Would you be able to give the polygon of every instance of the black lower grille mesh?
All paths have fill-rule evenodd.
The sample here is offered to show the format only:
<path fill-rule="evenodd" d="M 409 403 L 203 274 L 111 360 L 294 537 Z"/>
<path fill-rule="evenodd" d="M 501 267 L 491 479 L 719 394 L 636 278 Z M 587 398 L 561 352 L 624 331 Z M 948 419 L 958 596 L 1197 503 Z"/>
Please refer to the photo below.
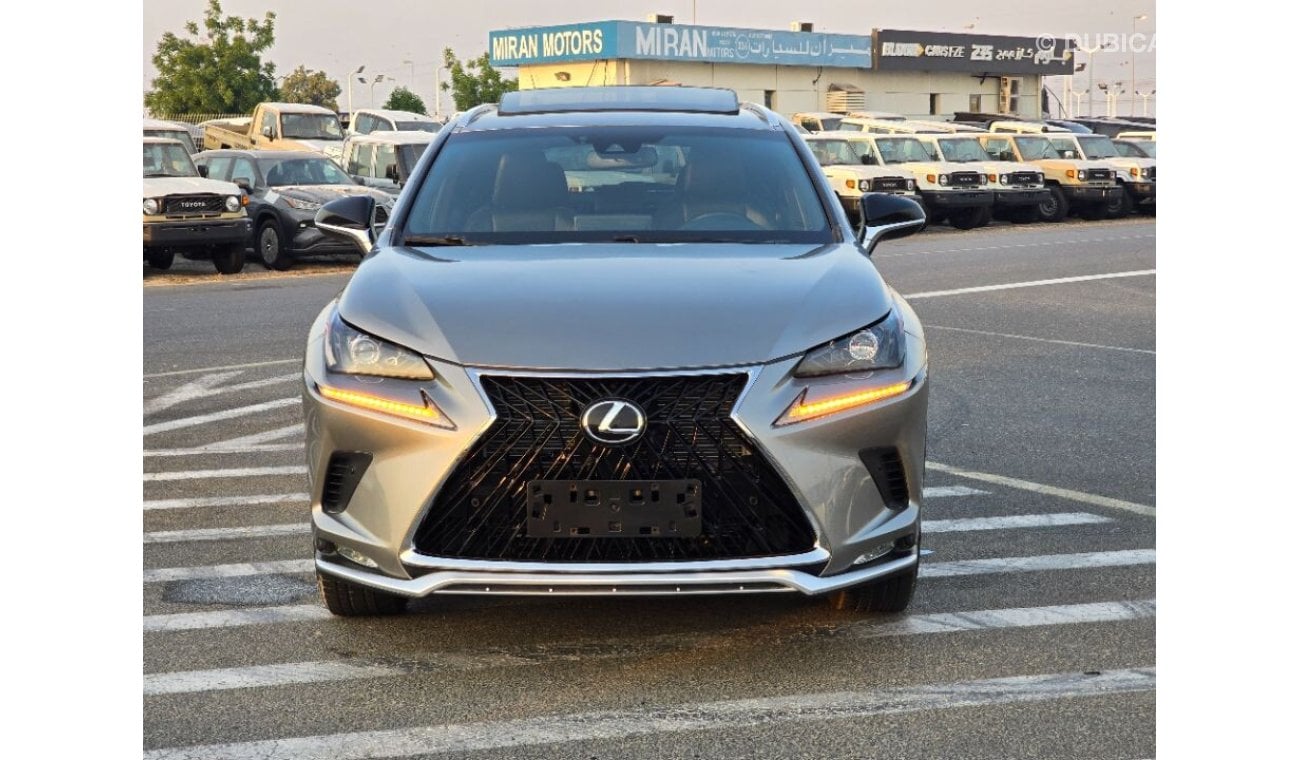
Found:
<path fill-rule="evenodd" d="M 168 196 L 163 199 L 163 213 L 169 215 L 190 215 L 219 213 L 225 210 L 225 197 L 217 195 L 189 195 L 185 196 Z"/>
<path fill-rule="evenodd" d="M 903 509 L 909 505 L 909 491 L 906 473 L 900 454 L 896 448 L 863 449 L 859 454 L 877 487 L 886 506 L 892 509 Z"/>
<path fill-rule="evenodd" d="M 450 558 L 585 562 L 690 560 L 755 557 L 806 552 L 813 548 L 814 534 L 808 521 L 786 484 L 728 415 L 747 381 L 745 375 L 705 375 L 693 376 L 583 379 L 482 377 L 482 387 L 499 417 L 443 485 L 413 538 L 416 552 Z M 660 537 L 528 538 L 526 484 L 531 480 L 676 480 L 697 479 L 701 482 L 702 533 L 698 538 Z M 589 440 L 579 427 L 581 414 L 589 404 L 608 398 L 634 401 L 646 412 L 646 433 L 633 444 L 615 448 Z"/>

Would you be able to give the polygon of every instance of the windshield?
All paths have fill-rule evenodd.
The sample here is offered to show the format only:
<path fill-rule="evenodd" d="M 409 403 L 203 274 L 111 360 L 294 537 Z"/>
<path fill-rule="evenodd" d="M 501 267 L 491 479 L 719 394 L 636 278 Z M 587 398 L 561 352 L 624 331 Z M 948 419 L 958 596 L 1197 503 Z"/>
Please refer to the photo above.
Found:
<path fill-rule="evenodd" d="M 1118 157 L 1117 152 L 1109 137 L 1101 135 L 1079 135 L 1077 139 L 1087 159 L 1100 159 Z"/>
<path fill-rule="evenodd" d="M 894 164 L 930 161 L 930 156 L 923 144 L 917 139 L 913 137 L 893 137 L 889 138 L 878 138 L 875 142 L 884 164 Z"/>
<path fill-rule="evenodd" d="M 178 140 L 184 145 L 187 152 L 192 153 L 196 152 L 191 136 L 187 130 L 177 129 L 173 130 L 167 129 L 144 129 L 143 134 L 150 137 L 159 137 Z"/>
<path fill-rule="evenodd" d="M 398 121 L 395 128 L 399 131 L 414 131 L 437 132 L 442 125 L 435 122 L 417 121 Z"/>
<path fill-rule="evenodd" d="M 402 176 L 409 176 L 419 159 L 429 144 L 409 144 L 398 146 L 398 153 L 402 169 Z"/>
<path fill-rule="evenodd" d="M 143 177 L 165 177 L 169 176 L 186 177 L 199 176 L 197 171 L 187 151 L 180 145 L 165 143 L 143 143 Z"/>
<path fill-rule="evenodd" d="M 1152 140 L 1132 140 L 1133 144 L 1139 148 L 1145 156 L 1152 158 L 1156 158 L 1156 142 Z"/>
<path fill-rule="evenodd" d="M 286 113 L 281 115 L 283 137 L 289 139 L 319 139 L 342 140 L 343 134 L 338 117 L 332 114 L 300 114 Z"/>
<path fill-rule="evenodd" d="M 976 139 L 969 138 L 938 139 L 945 160 L 951 162 L 958 162 L 987 161 L 992 160 L 988 153 L 984 150 Z"/>
<path fill-rule="evenodd" d="M 1047 138 L 1035 136 L 1018 136 L 1014 139 L 1023 160 L 1030 161 L 1044 159 L 1057 159 L 1062 157 L 1052 145 Z"/>
<path fill-rule="evenodd" d="M 869 146 L 861 141 L 839 140 L 809 140 L 808 144 L 819 164 L 823 166 L 844 165 L 862 165 L 861 156 L 870 154 Z"/>
<path fill-rule="evenodd" d="M 347 174 L 329 159 L 318 156 L 305 156 L 301 158 L 282 158 L 278 159 L 260 158 L 257 163 L 269 186 L 357 184 Z"/>
<path fill-rule="evenodd" d="M 839 129 L 841 124 L 841 118 L 822 117 L 819 119 L 822 131 L 834 131 Z"/>
<path fill-rule="evenodd" d="M 540 130 L 496 130 L 457 135 L 444 145 L 413 201 L 405 229 L 407 245 L 451 243 L 677 242 L 824 243 L 833 241 L 829 220 L 808 172 L 784 133 L 744 129 L 673 127 L 577 127 Z"/>

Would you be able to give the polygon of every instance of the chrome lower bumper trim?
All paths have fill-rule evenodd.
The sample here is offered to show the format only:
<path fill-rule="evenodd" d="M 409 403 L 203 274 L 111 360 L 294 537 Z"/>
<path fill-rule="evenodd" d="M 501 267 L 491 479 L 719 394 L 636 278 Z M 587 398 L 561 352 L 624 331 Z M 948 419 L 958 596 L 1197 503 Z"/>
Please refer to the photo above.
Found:
<path fill-rule="evenodd" d="M 800 554 L 740 559 L 630 563 L 560 563 L 458 559 L 429 556 L 409 550 L 402 553 L 401 560 L 406 567 L 430 570 L 453 570 L 490 573 L 574 574 L 589 575 L 706 572 L 786 568 L 822 563 L 830 558 L 830 552 L 819 547 Z"/>
<path fill-rule="evenodd" d="M 459 570 L 437 571 L 409 580 L 388 577 L 333 563 L 317 557 L 316 566 L 320 571 L 360 584 L 407 597 L 421 597 L 434 593 L 521 595 L 660 595 L 757 593 L 795 591 L 811 596 L 830 592 L 886 576 L 906 569 L 918 563 L 917 551 L 913 549 L 909 555 L 881 564 L 824 577 L 789 568 L 745 570 L 647 573 L 643 572 L 591 573 L 561 572 L 498 572 Z"/>

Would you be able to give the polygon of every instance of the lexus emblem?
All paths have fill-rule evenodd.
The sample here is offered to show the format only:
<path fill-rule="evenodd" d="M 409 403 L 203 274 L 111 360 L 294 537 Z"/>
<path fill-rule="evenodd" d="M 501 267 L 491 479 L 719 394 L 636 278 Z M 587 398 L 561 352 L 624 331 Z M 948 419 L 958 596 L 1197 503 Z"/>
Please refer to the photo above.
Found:
<path fill-rule="evenodd" d="M 646 424 L 645 414 L 639 406 L 627 400 L 604 400 L 593 403 L 584 410 L 580 420 L 581 427 L 587 436 L 597 442 L 608 445 L 622 445 L 634 442 L 645 432 Z"/>

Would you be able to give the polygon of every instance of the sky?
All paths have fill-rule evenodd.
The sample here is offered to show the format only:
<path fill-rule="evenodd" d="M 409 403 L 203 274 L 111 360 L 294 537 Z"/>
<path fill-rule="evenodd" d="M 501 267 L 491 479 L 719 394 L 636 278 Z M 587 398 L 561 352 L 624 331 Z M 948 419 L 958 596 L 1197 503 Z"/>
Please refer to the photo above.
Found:
<path fill-rule="evenodd" d="M 1147 18 L 1136 22 L 1139 34 L 1155 34 L 1155 0 L 1058 0 L 1030 5 L 1018 0 L 930 0 L 908 3 L 877 3 L 813 0 L 778 2 L 771 0 L 568 0 L 552 3 L 535 0 L 497 0 L 458 2 L 438 0 L 222 0 L 224 14 L 260 18 L 268 11 L 276 13 L 275 44 L 263 57 L 276 63 L 277 75 L 287 74 L 299 65 L 325 72 L 343 86 L 339 108 L 348 109 L 348 74 L 364 64 L 366 84 L 353 80 L 352 97 L 354 108 L 381 106 L 393 88 L 403 85 L 423 98 L 431 113 L 435 104 L 434 78 L 443 47 L 451 47 L 461 59 L 476 57 L 487 49 L 488 30 L 613 19 L 644 20 L 649 13 L 673 14 L 679 23 L 759 28 L 786 29 L 791 21 L 813 22 L 817 31 L 868 35 L 873 27 L 1028 36 L 1078 36 L 1086 41 L 1107 33 L 1131 35 L 1135 16 L 1146 14 Z M 158 39 L 168 30 L 183 36 L 185 21 L 201 21 L 208 0 L 145 0 L 143 7 L 143 89 L 147 91 L 156 72 L 151 61 Z M 1096 53 L 1093 64 L 1095 81 L 1130 81 L 1130 58 L 1135 58 L 1138 91 L 1150 91 L 1155 85 L 1156 55 L 1146 52 Z M 443 113 L 451 112 L 450 95 L 442 94 Z M 373 74 L 383 74 L 386 80 L 373 84 Z M 1085 76 L 1075 86 L 1086 88 Z"/>

